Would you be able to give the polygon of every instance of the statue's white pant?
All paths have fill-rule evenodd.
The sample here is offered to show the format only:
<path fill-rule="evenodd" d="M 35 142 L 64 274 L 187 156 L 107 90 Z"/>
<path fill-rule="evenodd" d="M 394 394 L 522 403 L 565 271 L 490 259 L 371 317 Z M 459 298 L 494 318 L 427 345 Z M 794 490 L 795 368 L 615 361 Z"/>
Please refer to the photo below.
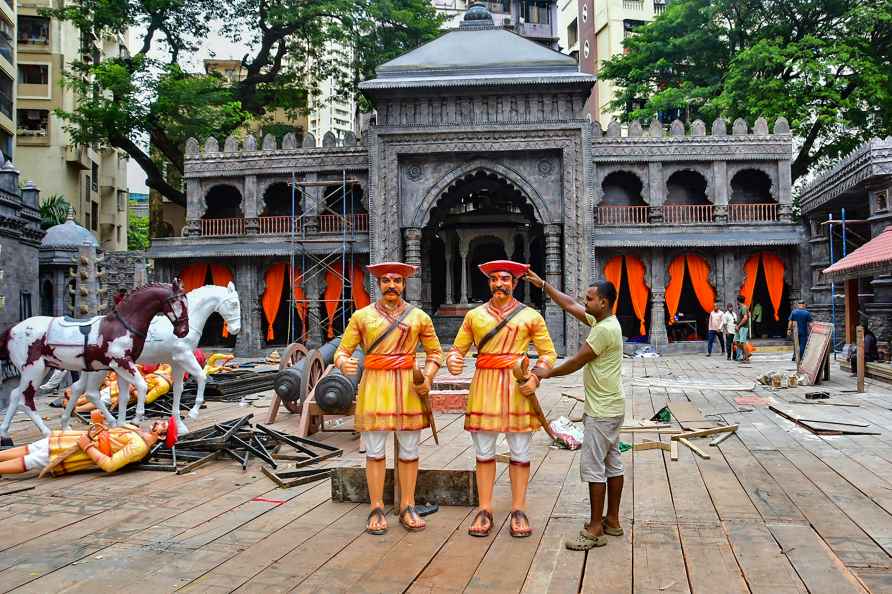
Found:
<path fill-rule="evenodd" d="M 28 452 L 24 458 L 25 468 L 28 470 L 42 469 L 49 464 L 49 438 L 43 438 L 27 446 Z"/>
<path fill-rule="evenodd" d="M 421 431 L 417 430 L 415 431 L 399 431 L 395 432 L 399 443 L 399 449 L 398 458 L 405 462 L 413 461 L 419 459 L 419 443 Z M 362 432 L 363 443 L 365 447 L 367 458 L 375 460 L 381 460 L 385 459 L 386 444 L 387 438 L 394 432 L 384 431 Z"/>
<path fill-rule="evenodd" d="M 509 448 L 511 461 L 518 463 L 528 463 L 530 459 L 529 447 L 532 436 L 532 432 L 506 432 L 505 435 Z M 471 431 L 471 435 L 475 448 L 477 461 L 486 462 L 495 459 L 496 453 L 496 445 L 499 433 L 495 432 Z"/>

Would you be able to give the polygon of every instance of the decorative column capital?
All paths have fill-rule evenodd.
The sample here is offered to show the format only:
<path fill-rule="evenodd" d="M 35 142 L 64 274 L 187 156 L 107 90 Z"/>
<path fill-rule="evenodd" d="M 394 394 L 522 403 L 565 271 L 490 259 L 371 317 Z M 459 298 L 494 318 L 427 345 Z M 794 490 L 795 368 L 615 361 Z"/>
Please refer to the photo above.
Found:
<path fill-rule="evenodd" d="M 724 204 L 715 204 L 714 206 L 715 222 L 719 224 L 724 224 L 728 222 L 728 206 Z"/>
<path fill-rule="evenodd" d="M 663 209 L 662 205 L 658 206 L 650 206 L 648 210 L 649 219 L 649 223 L 654 224 L 662 224 L 664 221 Z"/>
<path fill-rule="evenodd" d="M 788 223 L 792 222 L 792 205 L 787 203 L 780 203 L 778 206 L 778 214 L 780 222 Z"/>
<path fill-rule="evenodd" d="M 416 265 L 421 265 L 421 248 L 422 230 L 419 228 L 410 227 L 403 229 L 403 235 L 405 242 L 405 249 L 404 253 L 405 263 Z"/>

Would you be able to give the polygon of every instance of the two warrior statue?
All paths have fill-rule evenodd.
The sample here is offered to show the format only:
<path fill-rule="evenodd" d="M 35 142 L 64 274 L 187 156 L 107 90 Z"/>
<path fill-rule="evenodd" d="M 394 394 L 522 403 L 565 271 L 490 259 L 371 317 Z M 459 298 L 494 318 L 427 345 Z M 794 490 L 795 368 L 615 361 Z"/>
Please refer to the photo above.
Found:
<path fill-rule="evenodd" d="M 419 463 L 419 439 L 421 430 L 431 425 L 430 412 L 425 403 L 433 378 L 443 362 L 443 353 L 430 316 L 402 299 L 408 278 L 416 272 L 416 266 L 394 262 L 369 265 L 368 270 L 377 280 L 381 299 L 353 313 L 334 358 L 335 365 L 346 374 L 356 374 L 359 362 L 351 355 L 358 346 L 365 352 L 364 372 L 359 385 L 355 414 L 355 429 L 362 433 L 367 459 L 366 473 L 371 508 L 366 531 L 379 536 L 387 530 L 383 497 L 385 474 L 385 443 L 391 431 L 396 433 L 398 443 L 397 460 L 401 499 L 399 521 L 408 531 L 424 530 L 425 522 L 416 511 L 414 495 Z M 533 433 L 542 427 L 534 394 L 540 380 L 535 373 L 529 373 L 525 380 L 516 379 L 515 366 L 525 358 L 531 341 L 539 354 L 536 367 L 550 369 L 558 357 L 541 313 L 518 302 L 512 295 L 519 279 L 529 271 L 529 265 L 500 259 L 479 266 L 488 279 L 492 299 L 467 313 L 444 363 L 452 375 L 463 372 L 465 356 L 474 344 L 478 354 L 469 393 L 464 428 L 471 433 L 476 455 L 476 479 L 480 506 L 467 532 L 473 536 L 486 537 L 493 528 L 492 498 L 496 473 L 496 444 L 499 434 L 504 432 L 510 452 L 509 474 L 512 494 L 510 534 L 518 538 L 531 535 L 531 527 L 525 511 L 530 468 L 530 443 Z M 423 372 L 418 373 L 415 358 L 419 341 L 427 355 Z"/>

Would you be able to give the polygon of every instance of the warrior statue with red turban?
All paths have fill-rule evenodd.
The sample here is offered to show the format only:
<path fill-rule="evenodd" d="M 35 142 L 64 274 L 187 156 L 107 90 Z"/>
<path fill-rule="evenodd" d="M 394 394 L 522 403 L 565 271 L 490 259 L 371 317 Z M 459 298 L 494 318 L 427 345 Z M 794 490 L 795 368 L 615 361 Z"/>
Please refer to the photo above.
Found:
<path fill-rule="evenodd" d="M 353 375 L 358 372 L 358 360 L 351 356 L 358 346 L 365 352 L 364 369 L 358 389 L 354 420 L 356 430 L 362 433 L 367 458 L 366 475 L 371 507 L 367 529 L 370 534 L 381 535 L 388 529 L 384 515 L 385 445 L 389 432 L 396 432 L 400 448 L 396 454 L 401 497 L 399 521 L 409 531 L 423 530 L 426 524 L 415 509 L 414 493 L 419 464 L 419 441 L 421 430 L 431 425 L 423 400 L 429 393 L 432 380 L 441 365 L 442 351 L 430 316 L 402 299 L 407 279 L 416 272 L 416 266 L 395 262 L 368 265 L 367 270 L 376 277 L 381 295 L 379 300 L 353 313 L 334 357 L 335 364 L 344 374 Z M 413 380 L 416 368 L 416 349 L 420 341 L 426 354 L 423 382 L 416 384 Z"/>
<path fill-rule="evenodd" d="M 493 527 L 492 500 L 496 469 L 495 460 L 496 441 L 500 433 L 505 433 L 510 451 L 509 473 L 512 491 L 511 536 L 525 537 L 532 533 L 525 511 L 527 486 L 530 472 L 529 444 L 533 433 L 542 427 L 530 397 L 539 383 L 534 373 L 523 384 L 518 384 L 511 368 L 526 354 L 531 341 L 539 354 L 537 366 L 552 367 L 557 356 L 543 317 L 539 312 L 517 301 L 512 295 L 518 279 L 528 271 L 530 265 L 504 260 L 497 260 L 480 265 L 480 269 L 488 278 L 492 297 L 488 302 L 468 312 L 446 359 L 447 368 L 454 376 L 462 373 L 465 356 L 472 344 L 476 346 L 478 354 L 465 415 L 465 429 L 471 433 L 476 452 L 476 477 L 480 507 L 469 529 L 471 536 L 486 537 Z"/>

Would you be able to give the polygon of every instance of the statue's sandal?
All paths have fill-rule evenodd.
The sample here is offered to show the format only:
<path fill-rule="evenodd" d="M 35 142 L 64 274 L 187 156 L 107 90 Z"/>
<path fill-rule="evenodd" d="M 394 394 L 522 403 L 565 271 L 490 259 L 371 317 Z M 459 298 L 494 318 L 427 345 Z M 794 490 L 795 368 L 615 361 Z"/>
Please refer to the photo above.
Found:
<path fill-rule="evenodd" d="M 375 508 L 369 513 L 368 518 L 368 525 L 370 526 L 371 521 L 373 516 L 378 520 L 379 524 L 385 522 L 385 517 L 382 508 Z M 387 531 L 386 527 L 376 529 L 372 529 L 371 527 L 367 527 L 366 532 L 373 535 L 384 535 Z"/>

